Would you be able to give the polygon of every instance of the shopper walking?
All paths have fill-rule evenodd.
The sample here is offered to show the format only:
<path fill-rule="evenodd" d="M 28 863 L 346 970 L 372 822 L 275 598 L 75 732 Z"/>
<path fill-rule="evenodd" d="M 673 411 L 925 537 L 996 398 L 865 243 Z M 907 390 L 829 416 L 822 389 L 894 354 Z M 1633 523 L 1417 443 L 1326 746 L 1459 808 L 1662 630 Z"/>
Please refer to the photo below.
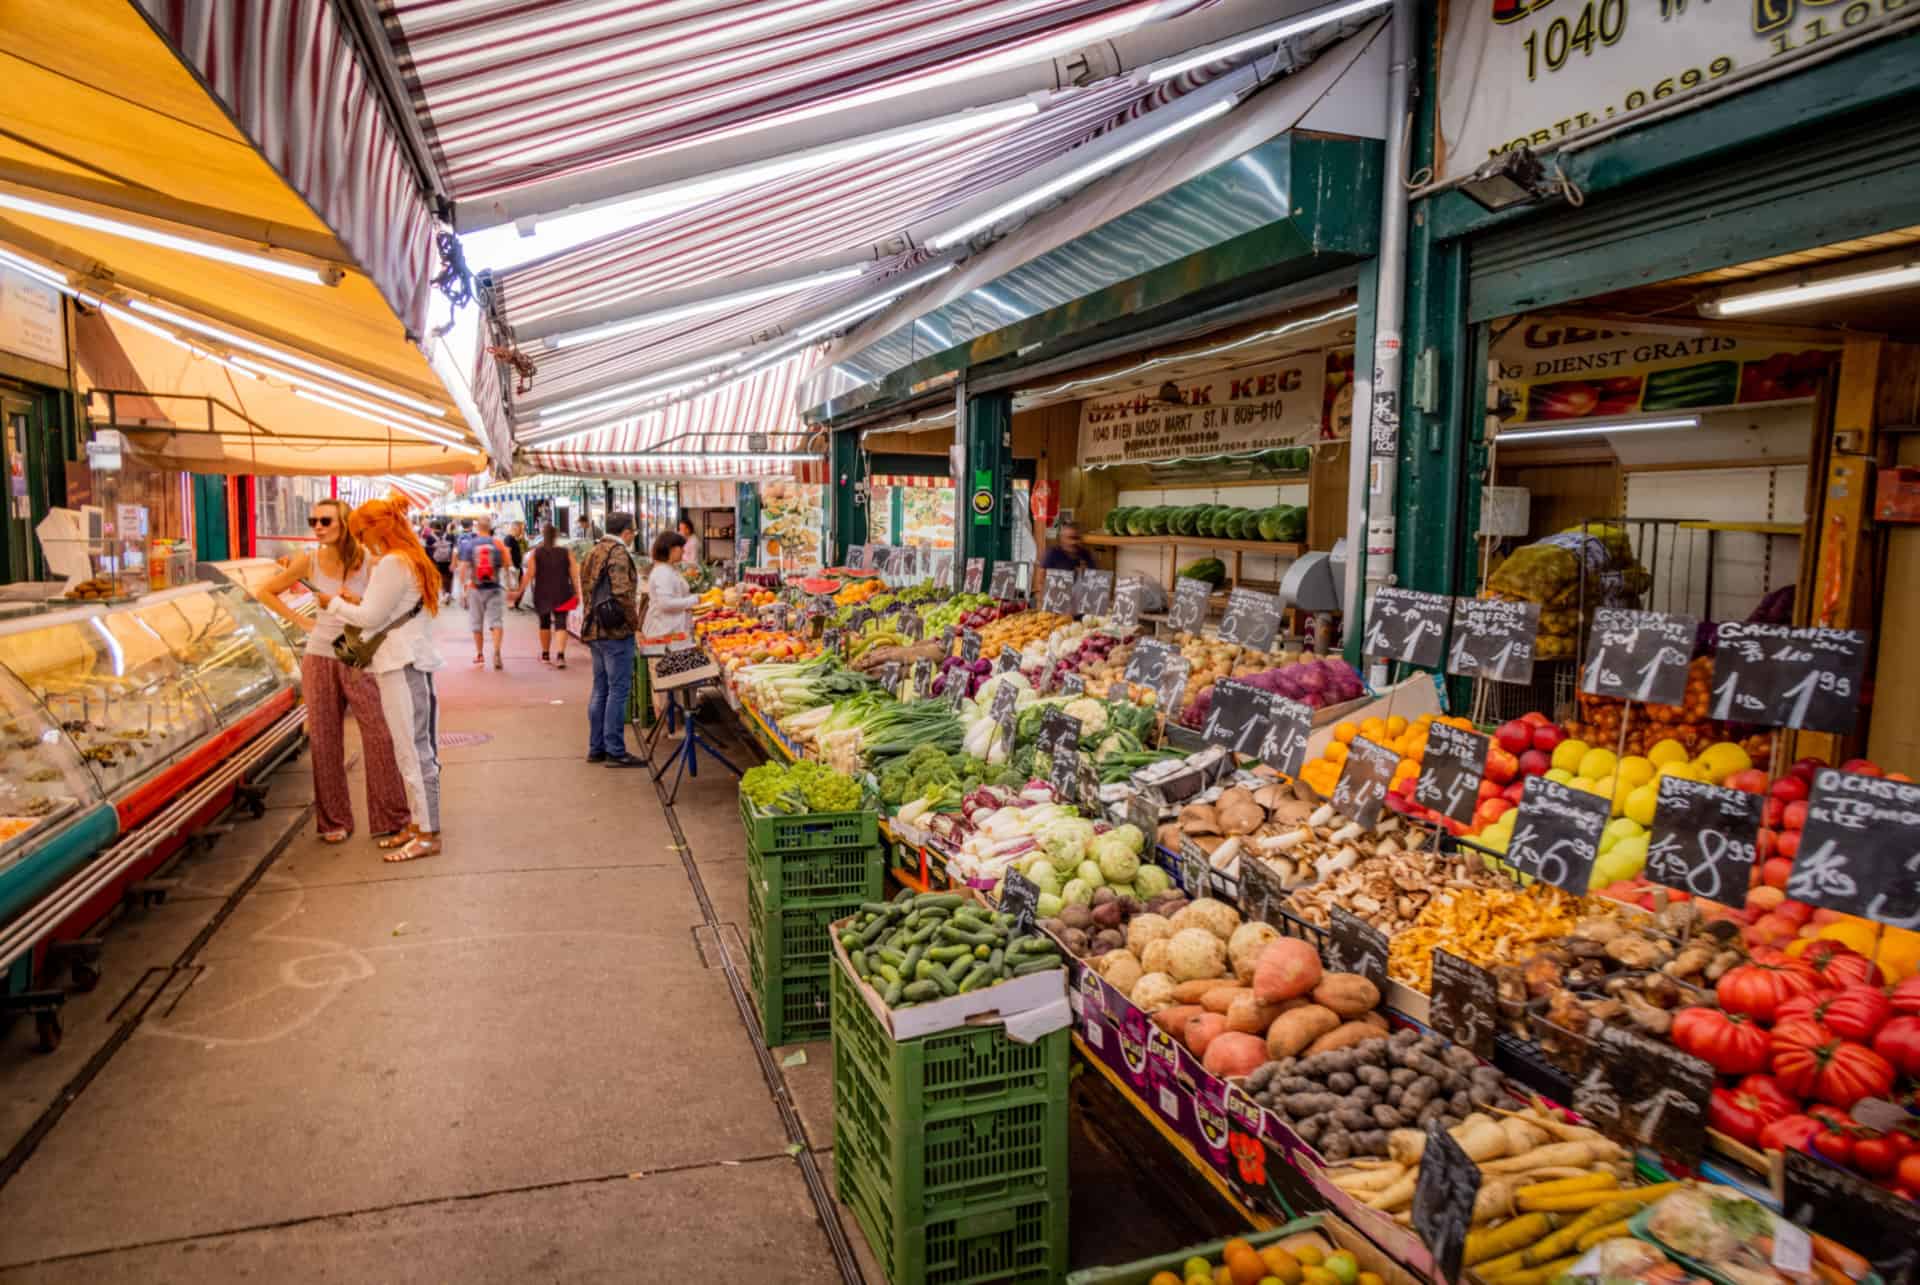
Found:
<path fill-rule="evenodd" d="M 565 669 L 565 651 L 568 638 L 567 615 L 580 600 L 580 569 L 571 550 L 558 542 L 558 529 L 549 522 L 543 529 L 541 542 L 526 560 L 525 577 L 512 596 L 515 608 L 530 588 L 537 617 L 542 663 L 550 661 L 558 668 Z"/>
<path fill-rule="evenodd" d="M 634 537 L 634 518 L 625 512 L 608 514 L 605 535 L 591 548 L 578 572 L 585 602 L 582 636 L 592 653 L 593 678 L 589 703 L 589 762 L 616 767 L 643 767 L 646 761 L 628 753 L 625 738 L 626 711 L 631 690 L 635 653 L 634 635 L 638 626 L 637 572 L 630 548 Z"/>
<path fill-rule="evenodd" d="M 432 640 L 428 617 L 437 615 L 440 603 L 436 569 L 405 519 L 410 503 L 401 495 L 360 505 L 350 516 L 350 531 L 375 557 L 365 596 L 317 594 L 322 606 L 361 631 L 362 641 L 378 643 L 365 667 L 376 682 L 412 817 L 400 832 L 378 843 L 391 863 L 440 854 L 440 766 L 437 751 L 437 704 L 432 675 L 443 664 Z"/>
<path fill-rule="evenodd" d="M 455 543 L 446 525 L 442 524 L 432 527 L 432 541 L 425 546 L 438 573 L 443 601 L 451 602 L 453 575 L 452 569 L 455 552 Z"/>
<path fill-rule="evenodd" d="M 528 543 L 524 522 L 517 521 L 511 524 L 503 539 L 506 545 L 510 563 L 504 583 L 505 588 L 511 591 L 517 589 L 521 581 L 524 569 L 524 561 Z"/>
<path fill-rule="evenodd" d="M 301 665 L 315 795 L 315 818 L 321 840 L 334 845 L 350 839 L 355 827 L 345 757 L 345 712 L 350 709 L 359 728 L 365 771 L 366 808 L 370 830 L 376 837 L 397 834 L 409 820 L 407 798 L 374 680 L 366 672 L 349 667 L 334 657 L 333 642 L 344 626 L 335 611 L 321 610 L 312 621 L 291 610 L 280 596 L 302 581 L 320 594 L 364 596 L 373 562 L 348 529 L 350 508 L 344 501 L 329 498 L 314 502 L 308 520 L 315 542 L 314 550 L 293 556 L 282 571 L 262 587 L 258 596 L 267 607 L 309 634 Z"/>
<path fill-rule="evenodd" d="M 495 670 L 503 669 L 504 591 L 501 580 L 509 557 L 505 543 L 493 535 L 491 519 L 478 519 L 476 533 L 460 545 L 458 571 L 462 585 L 475 648 L 474 665 L 483 665 L 486 660 L 484 644 L 490 634 L 492 644 L 492 663 Z"/>

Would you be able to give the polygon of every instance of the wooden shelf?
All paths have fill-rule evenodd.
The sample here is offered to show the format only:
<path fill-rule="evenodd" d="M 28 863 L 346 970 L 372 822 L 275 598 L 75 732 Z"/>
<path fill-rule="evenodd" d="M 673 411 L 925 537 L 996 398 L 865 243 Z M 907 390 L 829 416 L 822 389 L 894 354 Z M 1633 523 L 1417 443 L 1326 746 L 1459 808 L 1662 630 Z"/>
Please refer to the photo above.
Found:
<path fill-rule="evenodd" d="M 1174 535 L 1124 536 L 1091 534 L 1083 537 L 1086 544 L 1093 547 L 1120 547 L 1153 546 L 1180 548 L 1198 548 L 1258 554 L 1287 558 L 1297 558 L 1308 551 L 1304 543 L 1221 539 L 1199 536 Z"/>
<path fill-rule="evenodd" d="M 1761 534 L 1771 536 L 1801 536 L 1806 532 L 1803 524 L 1781 522 L 1697 521 L 1683 521 L 1677 524 L 1680 529 Z"/>

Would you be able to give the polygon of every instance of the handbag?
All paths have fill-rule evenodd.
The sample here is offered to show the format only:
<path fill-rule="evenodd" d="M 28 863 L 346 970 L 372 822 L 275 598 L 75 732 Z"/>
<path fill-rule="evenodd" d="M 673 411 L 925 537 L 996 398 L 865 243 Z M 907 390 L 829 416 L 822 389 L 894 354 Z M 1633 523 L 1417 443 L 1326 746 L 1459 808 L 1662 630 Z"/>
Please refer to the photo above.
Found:
<path fill-rule="evenodd" d="M 596 579 L 591 598 L 590 616 L 598 629 L 611 633 L 630 628 L 630 622 L 627 612 L 614 596 L 610 586 L 611 552 Z M 625 555 L 624 548 L 619 551 Z"/>
<path fill-rule="evenodd" d="M 331 645 L 336 659 L 351 669 L 364 670 L 369 667 L 383 642 L 390 633 L 420 613 L 423 605 L 417 602 L 412 609 L 388 625 L 370 635 L 364 635 L 359 627 L 351 625 L 344 626 L 342 633 L 334 638 Z"/>

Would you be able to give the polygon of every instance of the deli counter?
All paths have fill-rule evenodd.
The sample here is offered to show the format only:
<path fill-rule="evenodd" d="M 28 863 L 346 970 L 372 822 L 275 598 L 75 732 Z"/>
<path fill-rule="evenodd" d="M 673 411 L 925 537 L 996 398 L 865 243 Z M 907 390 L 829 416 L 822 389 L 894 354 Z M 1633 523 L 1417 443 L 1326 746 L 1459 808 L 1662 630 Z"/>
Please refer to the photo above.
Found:
<path fill-rule="evenodd" d="M 0 926 L 51 891 L 97 852 L 136 827 L 293 707 L 297 700 L 298 658 L 276 618 L 237 584 L 196 583 L 120 602 L 82 604 L 0 622 Z M 0 970 L 16 962 L 0 958 Z"/>
<path fill-rule="evenodd" d="M 219 561 L 201 562 L 198 566 L 198 578 L 218 584 L 230 583 L 238 585 L 256 599 L 264 586 L 282 572 L 283 568 L 274 558 L 256 557 Z M 318 602 L 303 584 L 297 583 L 281 597 L 288 609 L 310 622 L 316 617 Z M 262 610 L 297 652 L 305 648 L 305 633 L 262 604 Z"/>

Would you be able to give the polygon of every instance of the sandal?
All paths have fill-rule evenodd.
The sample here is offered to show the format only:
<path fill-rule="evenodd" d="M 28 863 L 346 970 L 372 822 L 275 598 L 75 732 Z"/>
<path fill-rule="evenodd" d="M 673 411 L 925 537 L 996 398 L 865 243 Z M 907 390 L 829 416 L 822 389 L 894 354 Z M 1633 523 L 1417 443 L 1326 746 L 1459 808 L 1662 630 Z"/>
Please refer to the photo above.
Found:
<path fill-rule="evenodd" d="M 420 833 L 411 822 L 391 835 L 378 841 L 376 846 L 381 849 L 395 849 L 403 847 L 417 837 Z"/>
<path fill-rule="evenodd" d="M 352 831 L 343 829 L 319 832 L 319 839 L 324 843 L 335 845 L 343 843 L 351 837 Z"/>
<path fill-rule="evenodd" d="M 564 653 L 560 653 L 554 660 L 555 667 L 559 669 L 566 669 L 566 664 Z"/>
<path fill-rule="evenodd" d="M 442 851 L 442 843 L 438 833 L 420 832 L 407 844 L 383 857 L 383 861 L 391 864 L 439 855 Z"/>

